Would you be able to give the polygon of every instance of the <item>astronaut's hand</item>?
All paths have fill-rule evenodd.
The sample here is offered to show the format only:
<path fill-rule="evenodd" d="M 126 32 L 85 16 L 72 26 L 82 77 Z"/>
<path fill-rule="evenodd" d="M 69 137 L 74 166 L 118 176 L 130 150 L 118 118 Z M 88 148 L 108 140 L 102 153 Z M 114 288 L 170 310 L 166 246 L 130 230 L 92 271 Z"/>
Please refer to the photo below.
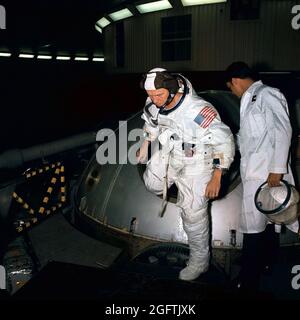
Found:
<path fill-rule="evenodd" d="M 148 157 L 148 147 L 150 142 L 146 140 L 145 140 L 140 148 L 136 153 L 136 157 L 137 163 L 145 163 L 147 161 Z"/>
<path fill-rule="evenodd" d="M 214 198 L 218 197 L 221 185 L 221 181 L 222 171 L 217 169 L 214 172 L 212 177 L 210 181 L 208 182 L 205 193 L 205 196 L 210 199 L 214 199 Z"/>
<path fill-rule="evenodd" d="M 269 187 L 273 187 L 280 186 L 280 180 L 282 179 L 283 175 L 284 174 L 276 173 L 269 173 L 269 175 L 267 179 L 268 185 Z"/>

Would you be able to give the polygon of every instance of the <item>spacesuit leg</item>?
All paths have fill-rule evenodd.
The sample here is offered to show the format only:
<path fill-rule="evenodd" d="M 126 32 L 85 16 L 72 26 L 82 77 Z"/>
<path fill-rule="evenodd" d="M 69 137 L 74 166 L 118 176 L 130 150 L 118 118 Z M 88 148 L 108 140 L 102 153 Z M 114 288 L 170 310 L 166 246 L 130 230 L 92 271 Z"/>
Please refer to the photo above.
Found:
<path fill-rule="evenodd" d="M 147 163 L 147 167 L 143 175 L 144 182 L 147 189 L 152 192 L 158 195 L 162 195 L 165 181 L 167 165 L 166 167 L 165 157 L 158 150 L 151 158 Z M 167 182 L 169 188 L 174 182 L 174 175 L 176 174 L 170 167 L 168 171 Z"/>
<path fill-rule="evenodd" d="M 190 252 L 188 266 L 180 271 L 179 278 L 182 280 L 190 281 L 198 278 L 200 274 L 207 271 L 209 264 L 209 224 L 207 208 L 207 199 L 204 195 L 205 188 L 211 176 L 205 176 L 203 177 L 198 177 L 186 179 L 180 179 L 175 183 L 178 185 L 179 193 L 179 200 L 178 204 L 182 209 L 182 214 L 183 228 L 187 235 Z"/>

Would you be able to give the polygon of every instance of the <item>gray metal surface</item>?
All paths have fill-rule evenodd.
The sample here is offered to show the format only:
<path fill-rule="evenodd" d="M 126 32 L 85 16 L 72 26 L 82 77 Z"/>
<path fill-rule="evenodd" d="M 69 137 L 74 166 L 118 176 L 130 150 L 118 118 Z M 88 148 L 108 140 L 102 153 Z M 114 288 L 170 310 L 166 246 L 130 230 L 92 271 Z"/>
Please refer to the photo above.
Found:
<path fill-rule="evenodd" d="M 67 263 L 71 263 L 85 266 L 105 268 L 110 266 L 120 254 L 123 249 L 98 241 L 79 231 L 68 222 L 62 214 L 55 214 L 42 223 L 29 230 L 28 234 L 41 268 L 47 265 L 51 261 L 57 261 Z"/>
<path fill-rule="evenodd" d="M 106 165 L 100 166 L 94 157 L 85 171 L 80 182 L 77 196 L 78 206 L 81 213 L 99 223 L 123 233 L 133 232 L 136 236 L 161 241 L 187 243 L 186 235 L 183 230 L 179 208 L 175 205 L 176 199 L 169 201 L 163 218 L 158 216 L 162 201 L 161 198 L 146 190 L 142 178 L 143 166 L 130 164 L 122 165 Z M 222 199 L 212 202 L 210 213 L 212 222 L 212 245 L 218 247 L 240 247 L 242 242 L 242 235 L 235 231 L 238 226 L 238 219 L 241 208 L 241 187 L 237 186 L 238 182 L 236 178 L 234 183 L 235 188 Z M 211 97 L 222 101 L 234 116 L 234 123 L 238 122 L 238 105 L 229 92 L 212 92 L 206 92 L 206 98 Z M 142 127 L 143 123 L 139 113 L 128 122 L 128 130 Z M 134 142 L 128 144 L 128 150 Z"/>
<path fill-rule="evenodd" d="M 43 144 L 24 149 L 18 149 L 8 150 L 0 154 L 0 168 L 16 168 L 21 166 L 25 163 L 29 161 L 37 159 L 41 159 L 48 156 L 56 154 L 60 152 L 70 150 L 74 148 L 81 147 L 86 145 L 95 143 L 95 132 L 89 132 L 85 133 L 76 135 L 63 139 Z"/>
<path fill-rule="evenodd" d="M 175 205 L 176 199 L 171 197 L 162 219 L 158 214 L 162 203 L 161 198 L 146 190 L 142 177 L 143 166 L 130 164 L 122 165 L 99 165 L 94 157 L 81 177 L 76 197 L 80 214 L 91 219 L 96 223 L 123 234 L 133 234 L 137 237 L 160 241 L 187 243 L 187 238 L 182 226 L 179 208 Z M 242 244 L 242 234 L 237 231 L 242 204 L 242 188 L 237 170 L 233 176 L 229 190 L 225 197 L 218 200 L 212 201 L 210 208 L 211 226 L 211 243 L 214 248 L 240 248 Z M 225 122 L 238 126 L 239 120 L 239 103 L 229 92 L 215 91 L 207 91 L 202 94 L 206 99 L 212 102 L 221 114 L 225 115 Z M 128 130 L 142 127 L 143 123 L 140 117 L 141 113 L 136 115 L 128 121 Z M 293 235 L 285 234 L 283 243 L 294 243 L 298 239 Z M 128 143 L 128 151 L 133 143 Z"/>

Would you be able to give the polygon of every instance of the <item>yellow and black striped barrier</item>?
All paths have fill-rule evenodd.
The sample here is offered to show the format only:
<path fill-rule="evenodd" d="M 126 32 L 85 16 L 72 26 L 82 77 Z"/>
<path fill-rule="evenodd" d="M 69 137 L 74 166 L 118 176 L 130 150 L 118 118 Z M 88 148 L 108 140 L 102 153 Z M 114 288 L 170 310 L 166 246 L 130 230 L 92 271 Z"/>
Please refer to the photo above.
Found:
<path fill-rule="evenodd" d="M 32 216 L 28 219 L 17 221 L 16 228 L 16 232 L 21 232 L 28 228 L 32 225 L 38 222 L 38 218 L 42 216 L 47 216 L 55 212 L 65 204 L 67 197 L 65 179 L 65 167 L 59 162 L 51 164 L 46 165 L 41 168 L 31 170 L 23 173 L 27 180 L 42 174 L 49 173 L 49 170 L 54 170 L 54 172 L 50 179 L 49 185 L 46 188 L 45 194 L 42 198 L 41 204 L 38 209 L 34 209 L 20 196 L 15 192 L 13 192 L 12 197 L 25 211 Z M 59 194 L 59 199 L 56 204 L 51 203 L 51 200 L 54 196 L 56 187 Z"/>
<path fill-rule="evenodd" d="M 61 162 L 59 162 L 52 164 L 43 166 L 43 167 L 36 169 L 30 170 L 25 172 L 24 175 L 26 179 L 29 179 L 40 174 L 42 174 L 50 170 L 51 169 L 55 169 L 53 168 L 59 167 L 61 166 Z"/>

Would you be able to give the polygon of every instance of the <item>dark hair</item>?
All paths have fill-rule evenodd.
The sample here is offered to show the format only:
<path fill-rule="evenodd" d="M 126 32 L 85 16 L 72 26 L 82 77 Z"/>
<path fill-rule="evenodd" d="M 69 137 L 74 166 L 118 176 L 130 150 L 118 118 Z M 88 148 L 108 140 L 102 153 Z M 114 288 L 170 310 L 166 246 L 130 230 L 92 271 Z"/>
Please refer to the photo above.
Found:
<path fill-rule="evenodd" d="M 257 79 L 256 78 L 256 75 L 254 71 L 244 62 L 240 61 L 236 62 L 234 62 L 230 65 L 227 68 L 225 72 L 225 78 L 226 82 L 229 82 L 233 79 L 231 78 L 236 78 L 245 79 L 249 78 L 253 80 Z"/>

